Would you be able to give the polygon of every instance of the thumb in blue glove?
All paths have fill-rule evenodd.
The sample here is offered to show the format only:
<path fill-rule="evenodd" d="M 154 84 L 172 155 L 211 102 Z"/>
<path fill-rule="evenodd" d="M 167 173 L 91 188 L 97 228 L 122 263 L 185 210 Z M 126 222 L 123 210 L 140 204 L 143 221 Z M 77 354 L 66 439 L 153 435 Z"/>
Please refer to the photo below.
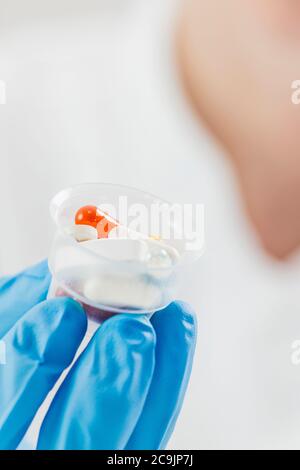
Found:
<path fill-rule="evenodd" d="M 46 298 L 49 282 L 49 277 L 46 262 L 17 276 L 0 280 L 0 341 L 5 345 L 6 355 L 6 363 L 0 366 L 0 449 L 14 449 L 18 446 L 37 411 L 63 371 L 72 361 L 78 347 L 86 332 L 86 317 L 80 305 L 70 299 L 57 299 L 48 302 L 42 301 Z"/>

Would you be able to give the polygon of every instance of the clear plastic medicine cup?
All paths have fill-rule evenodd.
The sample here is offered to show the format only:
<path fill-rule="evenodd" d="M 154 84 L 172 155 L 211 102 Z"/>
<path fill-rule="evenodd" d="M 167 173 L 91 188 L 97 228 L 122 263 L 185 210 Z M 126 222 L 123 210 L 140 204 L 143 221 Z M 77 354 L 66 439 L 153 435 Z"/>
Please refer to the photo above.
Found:
<path fill-rule="evenodd" d="M 48 298 L 67 295 L 81 303 L 89 318 L 99 323 L 117 313 L 150 314 L 164 308 L 176 298 L 176 282 L 178 272 L 184 264 L 199 257 L 201 253 L 201 248 L 190 253 L 186 249 L 186 240 L 177 234 L 182 232 L 171 215 L 173 214 L 172 205 L 151 195 L 138 190 L 119 185 L 94 183 L 75 186 L 62 191 L 55 196 L 51 202 L 50 209 L 51 215 L 56 225 L 56 232 L 49 258 L 49 268 L 52 275 L 52 281 L 49 291 Z M 98 243 L 95 239 L 94 245 L 77 241 L 71 233 L 75 225 L 75 215 L 80 208 L 88 205 L 96 206 L 115 220 L 122 229 L 119 237 L 101 241 L 101 252 L 90 250 Z M 118 250 L 129 247 L 127 237 L 134 240 L 136 245 L 143 256 L 132 259 L 118 259 Z M 106 252 L 106 248 L 113 246 L 112 243 L 118 243 L 111 257 L 111 248 Z"/>

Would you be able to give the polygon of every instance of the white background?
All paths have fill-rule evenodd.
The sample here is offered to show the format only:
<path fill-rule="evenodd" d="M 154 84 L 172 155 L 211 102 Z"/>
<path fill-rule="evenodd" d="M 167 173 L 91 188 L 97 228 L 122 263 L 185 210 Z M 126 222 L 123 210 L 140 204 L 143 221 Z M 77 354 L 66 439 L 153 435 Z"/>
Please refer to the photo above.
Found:
<path fill-rule="evenodd" d="M 285 266 L 274 264 L 261 253 L 258 243 L 245 218 L 234 176 L 221 153 L 196 122 L 182 97 L 172 63 L 171 34 L 176 1 L 145 0 L 0 0 L 0 79 L 7 83 L 7 105 L 0 105 L 0 270 L 4 273 L 18 270 L 47 256 L 54 229 L 48 213 L 49 199 L 59 190 L 75 183 L 97 181 L 120 183 L 144 189 L 175 202 L 201 202 L 206 206 L 206 254 L 187 273 L 181 288 L 181 297 L 191 302 L 198 313 L 199 339 L 192 378 L 184 408 L 169 447 L 186 449 L 231 448 L 300 447 L 300 367 L 291 366 L 291 343 L 300 337 L 300 262 L 296 260 Z"/>

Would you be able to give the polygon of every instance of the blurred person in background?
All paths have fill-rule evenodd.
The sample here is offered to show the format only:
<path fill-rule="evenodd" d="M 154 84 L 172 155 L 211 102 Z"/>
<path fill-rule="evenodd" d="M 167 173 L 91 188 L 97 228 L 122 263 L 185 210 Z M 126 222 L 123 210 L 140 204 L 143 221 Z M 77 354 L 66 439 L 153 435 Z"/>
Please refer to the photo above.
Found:
<path fill-rule="evenodd" d="M 295 2 L 281 0 L 245 1 L 188 0 L 184 2 L 135 0 L 39 1 L 0 0 L 0 79 L 6 82 L 7 103 L 0 107 L 0 148 L 1 162 L 0 183 L 2 229 L 0 251 L 0 269 L 3 274 L 20 269 L 47 256 L 53 231 L 48 211 L 48 200 L 60 189 L 79 182 L 98 181 L 121 183 L 150 191 L 175 202 L 202 202 L 206 208 L 206 252 L 195 268 L 183 279 L 181 297 L 191 303 L 199 316 L 199 342 L 191 384 L 170 448 L 204 449 L 215 448 L 299 448 L 300 412 L 298 401 L 300 390 L 300 369 L 291 362 L 294 342 L 300 338 L 300 266 L 297 254 L 300 238 L 299 202 L 300 198 L 299 132 L 300 108 L 291 103 L 291 83 L 299 77 L 299 8 Z M 39 426 L 38 418 L 33 425 L 32 434 Z M 280 264 L 277 258 L 290 259 Z"/>
<path fill-rule="evenodd" d="M 292 94 L 291 86 L 299 74 L 299 53 L 300 35 L 299 30 L 300 6 L 297 2 L 265 0 L 258 2 L 245 1 L 242 5 L 236 0 L 229 0 L 222 7 L 218 1 L 206 1 L 187 0 L 180 30 L 179 44 L 182 72 L 194 105 L 213 133 L 223 145 L 234 164 L 249 214 L 257 229 L 264 246 L 269 253 L 279 258 L 288 256 L 300 246 L 300 143 L 299 136 L 300 114 L 291 101 Z"/>

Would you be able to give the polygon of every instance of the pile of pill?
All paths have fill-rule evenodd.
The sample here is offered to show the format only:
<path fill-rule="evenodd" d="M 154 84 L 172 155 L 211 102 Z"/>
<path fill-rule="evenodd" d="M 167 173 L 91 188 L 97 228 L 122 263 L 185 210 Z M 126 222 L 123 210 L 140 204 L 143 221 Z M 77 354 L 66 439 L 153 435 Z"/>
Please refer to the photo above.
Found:
<path fill-rule="evenodd" d="M 130 268 L 119 274 L 117 268 L 113 274 L 109 272 L 101 273 L 96 276 L 89 276 L 84 281 L 82 289 L 85 298 L 93 302 L 108 305 L 130 305 L 136 308 L 150 308 L 157 300 L 156 296 L 161 295 L 157 284 L 168 279 L 180 258 L 177 249 L 157 237 L 145 236 L 138 232 L 133 231 L 122 225 L 108 214 L 95 205 L 87 205 L 82 207 L 76 212 L 73 225 L 68 228 L 68 234 L 87 249 L 112 263 L 117 262 L 139 263 L 142 267 L 141 271 L 148 274 L 137 276 L 133 279 Z"/>
<path fill-rule="evenodd" d="M 147 263 L 149 268 L 171 268 L 178 260 L 179 256 L 177 250 L 162 241 L 157 237 L 148 237 L 120 225 L 116 220 L 96 206 L 92 205 L 88 205 L 80 208 L 76 213 L 74 224 L 69 230 L 69 234 L 73 236 L 78 242 L 83 243 L 85 247 L 106 258 L 117 261 L 137 261 Z"/>

